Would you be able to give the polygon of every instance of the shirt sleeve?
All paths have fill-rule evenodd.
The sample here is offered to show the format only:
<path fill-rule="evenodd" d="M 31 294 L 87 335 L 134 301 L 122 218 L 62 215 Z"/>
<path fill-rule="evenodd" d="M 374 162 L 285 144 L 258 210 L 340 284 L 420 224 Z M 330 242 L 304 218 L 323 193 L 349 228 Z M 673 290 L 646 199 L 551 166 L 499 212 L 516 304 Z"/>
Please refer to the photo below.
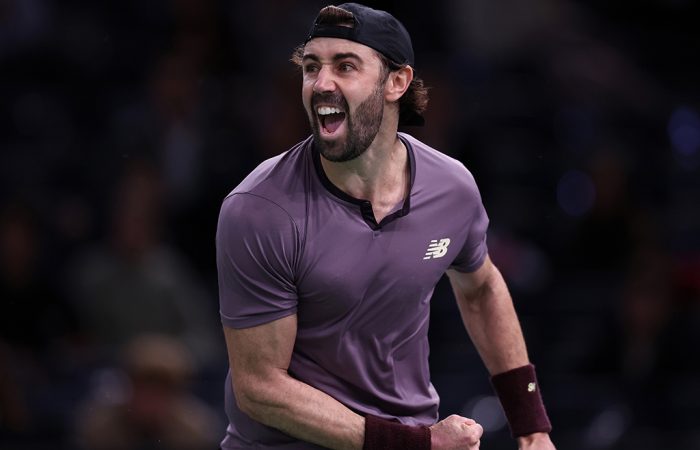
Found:
<path fill-rule="evenodd" d="M 485 260 L 488 253 L 487 241 L 486 241 L 489 218 L 482 202 L 481 196 L 475 181 L 469 172 L 468 177 L 467 191 L 469 195 L 465 203 L 468 218 L 467 223 L 467 234 L 464 243 L 455 259 L 450 267 L 451 268 L 461 272 L 472 272 L 480 268 Z"/>
<path fill-rule="evenodd" d="M 275 203 L 253 194 L 235 193 L 225 199 L 220 212 L 216 236 L 216 253 L 218 276 L 220 315 L 223 324 L 232 328 L 246 328 L 266 323 L 296 313 L 298 300 L 294 280 L 294 260 L 299 248 L 298 231 L 294 222 L 287 212 Z"/>

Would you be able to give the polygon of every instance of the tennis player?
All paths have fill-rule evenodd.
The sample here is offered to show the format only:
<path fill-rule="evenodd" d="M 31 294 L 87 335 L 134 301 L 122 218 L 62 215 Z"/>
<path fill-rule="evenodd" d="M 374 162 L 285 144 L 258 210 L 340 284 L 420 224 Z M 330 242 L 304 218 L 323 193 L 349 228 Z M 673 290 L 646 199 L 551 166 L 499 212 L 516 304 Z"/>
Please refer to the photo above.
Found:
<path fill-rule="evenodd" d="M 302 97 L 313 135 L 278 156 L 264 162 L 227 196 L 221 208 L 216 239 L 221 314 L 231 367 L 226 382 L 226 410 L 230 423 L 220 447 L 224 449 L 478 449 L 483 430 L 474 420 L 455 415 L 438 420 L 439 397 L 430 381 L 428 358 L 429 302 L 436 283 L 447 271 L 463 321 L 490 374 L 520 449 L 554 450 L 549 434 L 551 428 L 511 299 L 501 274 L 489 259 L 486 241 L 488 219 L 473 177 L 462 164 L 397 129 L 399 125 L 421 125 L 428 92 L 414 74 L 414 55 L 409 33 L 392 15 L 354 3 L 323 7 L 293 58 L 302 70 Z"/>

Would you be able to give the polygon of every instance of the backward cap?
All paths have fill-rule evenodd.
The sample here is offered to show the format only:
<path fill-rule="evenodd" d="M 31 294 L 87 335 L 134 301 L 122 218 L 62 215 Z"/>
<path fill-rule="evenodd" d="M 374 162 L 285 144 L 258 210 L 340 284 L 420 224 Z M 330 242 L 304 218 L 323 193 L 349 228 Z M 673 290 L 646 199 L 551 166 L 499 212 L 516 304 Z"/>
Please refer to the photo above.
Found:
<path fill-rule="evenodd" d="M 415 69 L 414 53 L 410 36 L 407 30 L 399 20 L 386 11 L 378 10 L 356 3 L 343 3 L 335 7 L 351 13 L 353 17 L 353 27 L 319 22 L 320 14 L 316 17 L 305 43 L 316 37 L 328 37 L 346 39 L 365 45 L 377 51 L 393 62 L 400 65 L 408 65 Z M 403 125 L 423 126 L 425 122 L 423 116 L 414 110 L 407 109 L 401 111 L 398 124 Z"/>
<path fill-rule="evenodd" d="M 392 61 L 401 65 L 407 64 L 413 67 L 415 63 L 411 39 L 408 32 L 401 22 L 388 12 L 374 9 L 357 3 L 344 3 L 336 6 L 353 14 L 354 27 L 350 28 L 343 26 L 318 23 L 318 15 L 305 42 L 317 37 L 333 37 L 351 40 L 372 48 L 385 56 Z"/>

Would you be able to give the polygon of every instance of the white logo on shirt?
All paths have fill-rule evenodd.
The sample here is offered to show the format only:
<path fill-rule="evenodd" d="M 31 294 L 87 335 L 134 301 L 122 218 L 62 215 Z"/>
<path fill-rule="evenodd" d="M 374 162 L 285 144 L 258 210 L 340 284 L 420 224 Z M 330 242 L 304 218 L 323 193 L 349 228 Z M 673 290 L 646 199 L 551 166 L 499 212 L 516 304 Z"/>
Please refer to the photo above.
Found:
<path fill-rule="evenodd" d="M 423 259 L 431 259 L 443 257 L 447 253 L 447 249 L 450 243 L 451 242 L 449 238 L 445 238 L 438 240 L 431 240 Z"/>

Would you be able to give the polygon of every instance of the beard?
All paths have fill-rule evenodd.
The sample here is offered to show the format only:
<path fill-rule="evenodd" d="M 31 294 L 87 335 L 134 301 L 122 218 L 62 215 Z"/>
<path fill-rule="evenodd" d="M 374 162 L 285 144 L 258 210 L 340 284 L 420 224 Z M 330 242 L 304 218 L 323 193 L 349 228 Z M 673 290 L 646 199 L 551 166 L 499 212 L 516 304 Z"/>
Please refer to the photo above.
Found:
<path fill-rule="evenodd" d="M 313 133 L 315 146 L 323 157 L 332 162 L 345 162 L 357 158 L 367 150 L 378 134 L 382 121 L 384 110 L 383 83 L 378 83 L 373 92 L 359 104 L 354 113 L 351 114 L 345 98 L 338 92 L 330 94 L 314 93 L 311 100 L 311 109 L 310 120 Z M 315 112 L 317 103 L 322 103 L 336 105 L 346 112 L 346 135 L 344 139 L 330 140 L 324 140 L 321 136 L 319 118 Z"/>

